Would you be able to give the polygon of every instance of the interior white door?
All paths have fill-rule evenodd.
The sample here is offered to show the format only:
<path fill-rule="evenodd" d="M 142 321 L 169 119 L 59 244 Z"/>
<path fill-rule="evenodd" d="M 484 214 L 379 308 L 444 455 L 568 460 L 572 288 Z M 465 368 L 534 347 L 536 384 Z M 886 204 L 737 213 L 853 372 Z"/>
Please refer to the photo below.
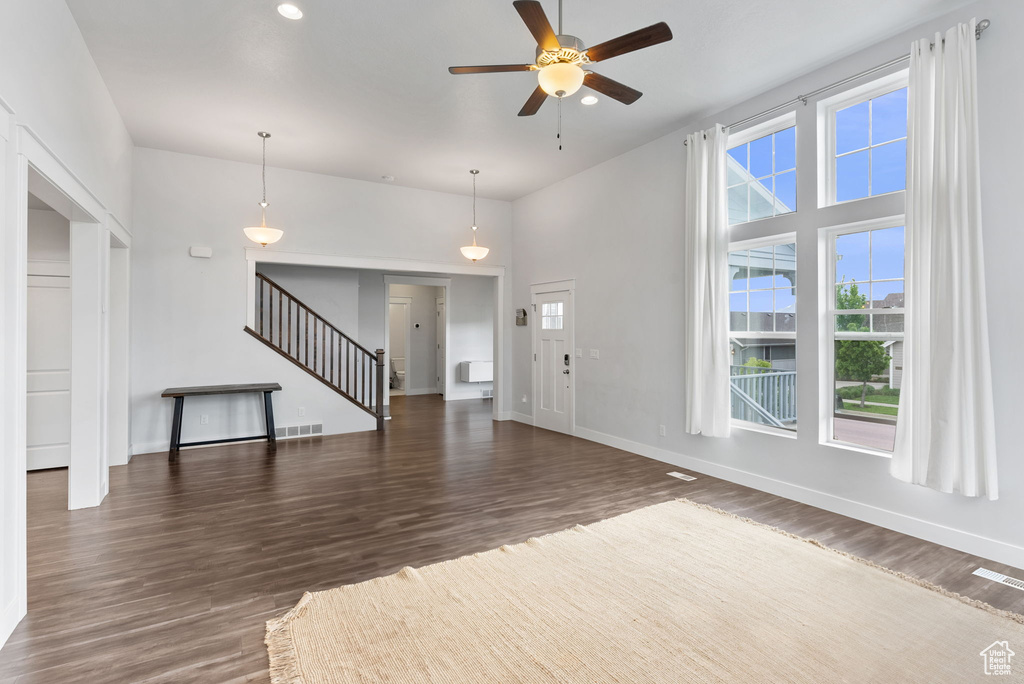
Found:
<path fill-rule="evenodd" d="M 437 393 L 444 396 L 446 389 L 445 385 L 446 381 L 446 348 L 445 325 L 445 302 L 443 297 L 439 297 L 435 299 L 436 305 L 436 348 L 437 360 L 436 364 L 437 374 Z"/>
<path fill-rule="evenodd" d="M 572 303 L 569 291 L 556 291 L 535 294 L 536 322 L 534 326 L 534 422 L 536 426 L 571 434 L 573 430 L 573 374 Z"/>
<path fill-rule="evenodd" d="M 70 411 L 71 309 L 70 280 L 67 276 L 30 275 L 28 279 L 27 298 L 27 402 L 26 406 L 27 434 L 27 470 L 68 467 L 70 460 Z"/>

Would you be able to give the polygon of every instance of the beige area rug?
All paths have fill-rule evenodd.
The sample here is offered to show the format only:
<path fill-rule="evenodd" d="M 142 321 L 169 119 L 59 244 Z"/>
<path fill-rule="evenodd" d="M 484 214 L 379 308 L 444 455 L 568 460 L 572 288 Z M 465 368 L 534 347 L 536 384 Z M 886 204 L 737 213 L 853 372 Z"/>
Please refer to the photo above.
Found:
<path fill-rule="evenodd" d="M 1024 680 L 1024 617 L 966 599 L 797 537 L 689 501 L 675 501 L 638 510 L 612 519 L 479 554 L 305 596 L 292 611 L 266 625 L 272 680 L 275 684 L 318 684 L 350 682 L 813 682 L 956 683 Z M 1019 654 L 1009 676 L 986 676 L 982 651 L 998 640 Z"/>

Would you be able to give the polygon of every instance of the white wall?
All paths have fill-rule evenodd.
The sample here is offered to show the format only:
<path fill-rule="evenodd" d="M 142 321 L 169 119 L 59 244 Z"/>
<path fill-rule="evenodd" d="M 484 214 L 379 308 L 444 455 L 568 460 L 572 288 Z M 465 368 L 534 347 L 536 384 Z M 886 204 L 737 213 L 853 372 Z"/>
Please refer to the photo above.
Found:
<path fill-rule="evenodd" d="M 106 223 L 110 217 L 130 230 L 131 174 L 131 140 L 65 3 L 60 0 L 13 0 L 4 4 L 4 15 L 0 27 L 0 125 L 0 231 L 4 237 L 0 242 L 0 320 L 6 322 L 0 331 L 0 348 L 4 349 L 0 385 L 0 433 L 3 437 L 0 464 L 0 644 L 6 639 L 26 609 L 24 525 L 25 506 L 24 433 L 18 426 L 24 419 L 24 306 L 22 297 L 26 244 L 18 208 L 28 191 L 24 163 L 17 155 L 20 142 L 30 138 L 50 157 L 58 161 L 61 173 L 74 180 L 103 212 L 97 218 Z"/>
<path fill-rule="evenodd" d="M 1024 109 L 1024 89 L 1016 87 L 1020 51 L 1016 29 L 1024 24 L 1024 3 L 982 2 L 908 32 L 540 191 L 513 203 L 513 307 L 529 301 L 530 283 L 576 278 L 576 347 L 600 349 L 600 359 L 580 358 L 576 375 L 576 418 L 578 434 L 1000 560 L 1024 568 L 1024 460 L 1019 458 L 1016 411 L 1024 367 L 1003 364 L 994 375 L 1001 499 L 994 502 L 954 496 L 899 482 L 888 475 L 889 459 L 819 445 L 817 430 L 817 271 L 816 232 L 819 227 L 857 220 L 868 205 L 854 204 L 801 215 L 798 233 L 799 303 L 798 360 L 801 428 L 796 440 L 741 430 L 728 440 L 683 435 L 682 286 L 685 133 L 719 122 L 727 124 L 908 52 L 910 41 L 977 16 L 994 22 L 978 46 L 980 81 L 983 193 L 992 359 L 1013 358 L 1015 345 L 1024 337 L 1024 319 L 1007 313 L 1018 310 L 1016 279 L 1024 235 L 1019 229 L 1019 186 L 1024 183 L 1024 149 L 1017 120 Z M 530 415 L 530 326 L 511 328 L 513 410 Z M 804 208 L 816 198 L 814 177 L 814 102 L 798 109 L 799 167 L 805 171 L 797 193 Z M 740 239 L 771 233 L 772 220 L 755 223 Z M 903 210 L 900 197 L 879 200 L 894 214 Z M 660 424 L 667 425 L 667 437 L 657 436 Z"/>
<path fill-rule="evenodd" d="M 409 335 L 411 347 L 406 352 L 406 394 L 423 394 L 436 393 L 437 383 L 437 336 L 438 318 L 436 314 L 436 298 L 444 296 L 444 288 L 420 285 L 409 285 L 393 283 L 390 287 L 390 296 L 407 297 L 411 299 L 410 325 Z M 400 343 L 395 334 L 395 321 L 393 317 L 390 330 L 391 338 L 390 352 L 393 358 L 399 356 L 394 345 Z"/>
<path fill-rule="evenodd" d="M 135 153 L 133 275 L 133 440 L 136 453 L 165 450 L 169 439 L 171 402 L 158 396 L 164 388 L 180 385 L 280 381 L 285 391 L 274 395 L 276 416 L 280 425 L 297 424 L 297 408 L 306 408 L 305 422 L 323 422 L 325 434 L 373 428 L 372 418 L 243 332 L 246 318 L 246 247 L 250 246 L 241 229 L 258 218 L 260 166 L 139 148 Z M 464 264 L 458 247 L 465 243 L 472 206 L 468 197 L 270 168 L 268 172 L 268 224 L 285 230 L 284 238 L 266 251 L 407 259 L 436 262 L 440 273 L 446 264 Z M 255 396 L 186 400 L 183 434 L 185 440 L 258 434 L 263 421 Z M 511 205 L 505 202 L 482 200 L 477 202 L 483 242 L 492 248 L 486 266 L 509 264 Z M 380 283 L 379 313 L 361 305 L 358 321 L 360 343 L 374 350 L 384 341 L 370 338 L 376 318 L 383 332 L 383 279 L 359 274 L 360 300 L 371 297 Z M 213 259 L 189 258 L 189 245 L 212 246 Z M 200 425 L 201 414 L 209 415 L 209 425 Z"/>
<path fill-rule="evenodd" d="M 70 222 L 55 211 L 49 210 L 28 210 L 28 232 L 27 257 L 30 262 L 37 261 L 49 261 L 65 263 L 70 261 Z"/>
<path fill-rule="evenodd" d="M 446 399 L 451 400 L 481 398 L 483 390 L 493 389 L 493 382 L 463 383 L 458 376 L 458 364 L 463 361 L 493 361 L 494 289 L 496 285 L 496 279 L 474 276 L 452 276 L 450 302 L 445 303 L 449 308 L 450 327 L 449 332 L 447 362 L 452 369 L 454 381 L 448 389 Z"/>

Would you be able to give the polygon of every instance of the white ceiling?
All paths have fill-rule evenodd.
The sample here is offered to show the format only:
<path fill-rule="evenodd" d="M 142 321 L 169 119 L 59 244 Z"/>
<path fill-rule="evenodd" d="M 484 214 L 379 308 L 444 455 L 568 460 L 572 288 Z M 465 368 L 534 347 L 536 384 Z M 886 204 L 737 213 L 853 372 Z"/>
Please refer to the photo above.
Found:
<path fill-rule="evenodd" d="M 592 69 L 646 93 L 629 107 L 604 97 L 592 108 L 578 103 L 582 92 L 563 104 L 564 151 L 556 149 L 556 101 L 549 99 L 534 118 L 516 115 L 537 82 L 530 72 L 454 76 L 447 73 L 448 65 L 532 63 L 536 45 L 509 0 L 294 0 L 306 13 L 301 21 L 284 20 L 275 10 L 279 0 L 67 0 L 133 139 L 140 146 L 248 162 L 260 161 L 258 130 L 269 130 L 268 165 L 380 182 L 381 175 L 393 175 L 398 185 L 465 194 L 471 191 L 469 168 L 480 168 L 479 194 L 498 199 L 514 199 L 672 131 L 694 116 L 712 113 L 967 2 L 956 0 L 564 0 L 564 32 L 579 36 L 588 46 L 664 19 L 675 33 L 673 41 L 595 65 Z M 543 0 L 553 25 L 557 20 L 557 2 Z"/>

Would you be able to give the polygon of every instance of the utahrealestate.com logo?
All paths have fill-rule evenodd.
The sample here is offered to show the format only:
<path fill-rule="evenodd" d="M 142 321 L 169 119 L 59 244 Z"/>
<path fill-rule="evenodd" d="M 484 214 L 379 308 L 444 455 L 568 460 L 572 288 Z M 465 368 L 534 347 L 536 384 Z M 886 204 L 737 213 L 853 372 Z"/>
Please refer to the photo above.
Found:
<path fill-rule="evenodd" d="M 980 654 L 984 660 L 984 671 L 985 675 L 1011 675 L 1011 660 L 1015 654 L 1010 648 L 1007 641 L 997 641 L 992 644 L 980 652 Z"/>

